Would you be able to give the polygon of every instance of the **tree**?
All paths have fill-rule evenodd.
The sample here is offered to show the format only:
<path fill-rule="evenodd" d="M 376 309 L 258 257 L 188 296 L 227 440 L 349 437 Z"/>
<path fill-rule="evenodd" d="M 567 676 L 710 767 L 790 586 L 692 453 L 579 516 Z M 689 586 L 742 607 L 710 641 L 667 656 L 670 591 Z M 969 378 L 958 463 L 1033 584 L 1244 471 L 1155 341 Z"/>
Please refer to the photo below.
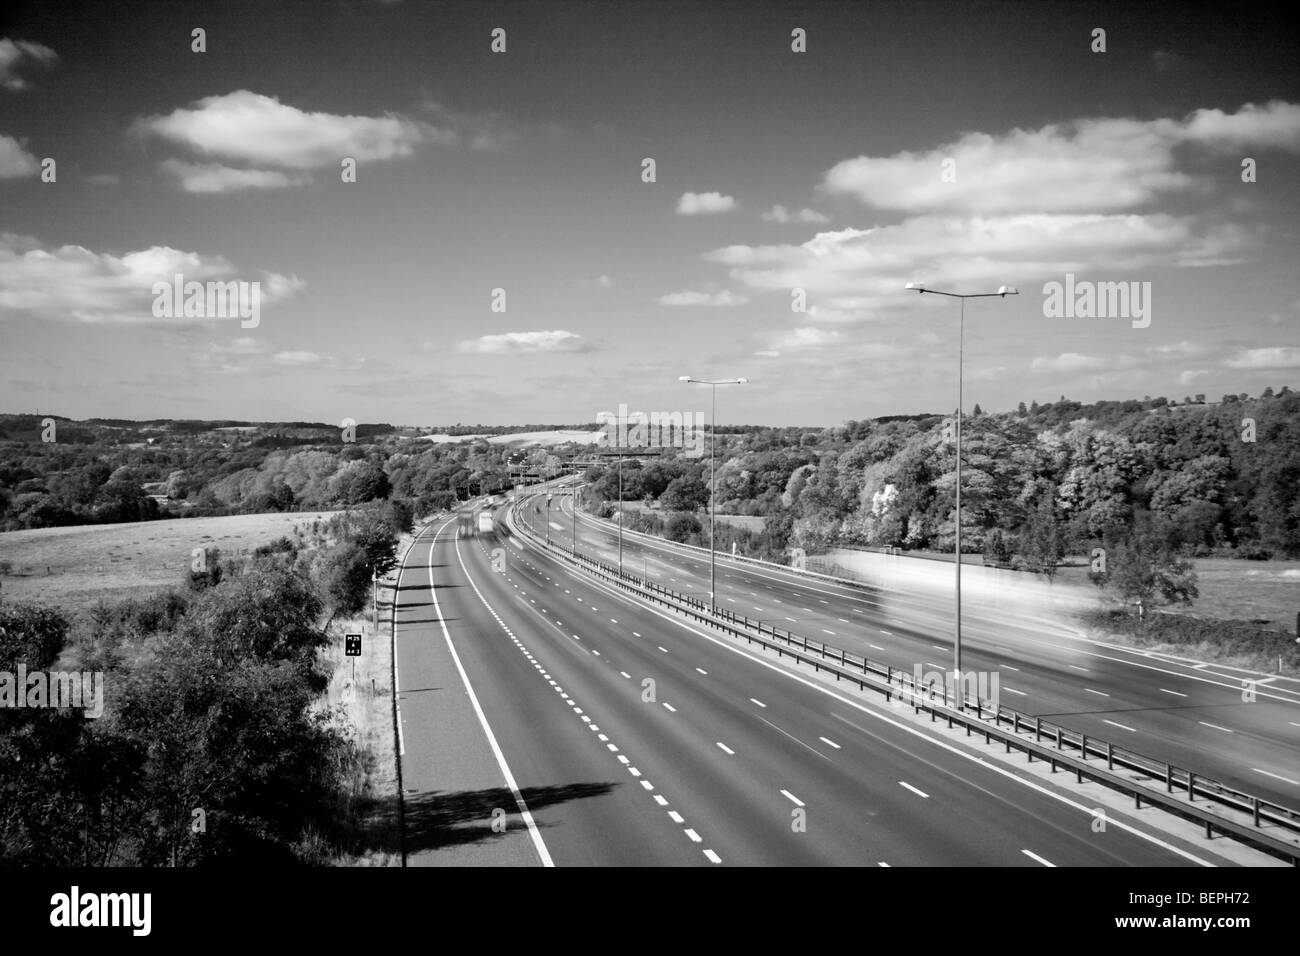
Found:
<path fill-rule="evenodd" d="M 682 476 L 672 480 L 660 496 L 660 506 L 669 511 L 696 511 L 707 505 L 709 500 L 709 491 L 707 485 L 699 479 Z"/>
<path fill-rule="evenodd" d="M 1025 534 L 1021 537 L 1021 556 L 1029 570 L 1045 575 L 1049 580 L 1053 579 L 1065 551 L 1063 537 L 1051 495 L 1045 495 L 1032 516 Z"/>

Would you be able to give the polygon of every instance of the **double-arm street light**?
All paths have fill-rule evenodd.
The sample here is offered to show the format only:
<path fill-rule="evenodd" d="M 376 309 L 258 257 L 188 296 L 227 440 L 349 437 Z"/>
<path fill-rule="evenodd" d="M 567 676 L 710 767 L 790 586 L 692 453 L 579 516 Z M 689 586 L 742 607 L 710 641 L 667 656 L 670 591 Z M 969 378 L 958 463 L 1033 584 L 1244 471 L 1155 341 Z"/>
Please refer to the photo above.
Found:
<path fill-rule="evenodd" d="M 714 452 L 714 445 L 716 433 L 716 387 L 721 385 L 743 384 L 749 382 L 745 377 L 712 381 L 696 379 L 690 376 L 681 376 L 678 381 L 707 385 L 711 386 L 712 396 L 712 404 L 710 434 L 710 537 L 709 541 L 710 557 L 710 605 L 716 604 L 716 586 L 715 541 L 714 537 L 716 509 L 716 483 L 715 479 L 716 459 Z"/>
<path fill-rule="evenodd" d="M 956 603 L 954 657 L 954 683 L 960 696 L 961 690 L 961 471 L 962 460 L 961 445 L 963 394 L 964 318 L 965 300 L 969 298 L 992 297 L 1002 297 L 1019 294 L 1016 288 L 1004 285 L 999 287 L 998 292 L 962 294 L 930 288 L 920 283 L 908 282 L 905 288 L 922 294 L 929 293 L 957 298 L 961 301 L 959 328 L 958 398 L 954 430 L 956 450 L 955 492 L 956 496 L 955 517 L 955 597 Z"/>

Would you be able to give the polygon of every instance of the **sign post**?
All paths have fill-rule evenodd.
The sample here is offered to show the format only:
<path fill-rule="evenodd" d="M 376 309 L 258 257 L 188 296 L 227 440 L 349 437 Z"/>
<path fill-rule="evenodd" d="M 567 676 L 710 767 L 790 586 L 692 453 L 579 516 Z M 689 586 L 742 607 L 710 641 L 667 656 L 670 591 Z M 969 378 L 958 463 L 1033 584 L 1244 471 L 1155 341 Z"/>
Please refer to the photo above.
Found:
<path fill-rule="evenodd" d="M 355 658 L 361 655 L 362 634 L 347 634 L 345 640 L 345 657 L 353 658 L 352 665 L 352 673 L 353 683 L 355 683 Z"/>

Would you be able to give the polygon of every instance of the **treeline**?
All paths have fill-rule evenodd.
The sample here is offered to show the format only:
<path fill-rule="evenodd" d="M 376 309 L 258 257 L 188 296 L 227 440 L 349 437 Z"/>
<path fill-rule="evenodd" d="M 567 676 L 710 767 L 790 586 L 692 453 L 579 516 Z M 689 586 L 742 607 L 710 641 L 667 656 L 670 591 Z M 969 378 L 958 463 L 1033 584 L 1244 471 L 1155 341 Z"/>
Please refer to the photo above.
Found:
<path fill-rule="evenodd" d="M 73 429 L 59 424 L 56 441 L 24 440 L 0 441 L 0 530 L 148 520 L 159 518 L 334 509 L 399 498 L 424 514 L 483 491 L 498 492 L 511 485 L 510 449 L 483 441 L 458 444 L 426 444 L 382 432 L 392 426 L 358 426 L 357 442 L 342 443 L 333 428 L 328 439 L 300 423 L 246 429 L 190 431 L 184 423 L 172 423 L 149 438 L 149 429 L 137 428 L 125 442 L 115 429 L 76 426 L 93 440 L 74 443 L 63 440 Z M 547 452 L 536 450 L 525 456 L 527 464 L 540 468 L 547 460 Z M 10 432 L 17 416 L 8 416 Z"/>
<path fill-rule="evenodd" d="M 284 538 L 237 562 L 210 553 L 203 567 L 186 571 L 186 585 L 154 596 L 101 605 L 73 620 L 57 609 L 31 605 L 0 605 L 0 670 L 101 672 L 105 702 L 101 718 L 47 707 L 0 707 L 0 865 L 157 866 L 321 864 L 355 849 L 355 822 L 343 785 L 364 757 L 314 704 L 331 678 L 318 654 L 334 614 L 353 613 L 369 601 L 371 575 L 392 566 L 397 537 L 410 526 L 400 507 L 348 512 L 318 525 L 303 543 Z"/>
<path fill-rule="evenodd" d="M 1300 556 L 1300 395 L 1287 388 L 1258 396 L 1231 395 L 1212 405 L 1199 396 L 1175 404 L 1164 398 L 1084 404 L 1067 400 L 988 415 L 976 406 L 963 422 L 962 550 L 983 554 L 989 563 L 1052 574 L 1065 554 L 1087 554 L 1101 547 L 1115 560 L 1096 573 L 1100 583 L 1183 599 L 1195 589 L 1178 582 L 1184 557 L 1216 555 L 1256 558 Z M 768 547 L 798 546 L 812 553 L 841 545 L 951 551 L 955 541 L 955 448 L 952 419 L 928 414 L 857 421 L 826 430 L 762 429 L 718 436 L 716 493 L 719 512 L 766 517 Z M 623 462 L 623 499 L 655 501 L 665 512 L 695 512 L 706 506 L 709 496 L 709 461 L 679 457 L 646 463 Z M 613 466 L 590 473 L 595 500 L 616 500 L 619 484 Z M 676 533 L 691 533 L 679 520 Z"/>

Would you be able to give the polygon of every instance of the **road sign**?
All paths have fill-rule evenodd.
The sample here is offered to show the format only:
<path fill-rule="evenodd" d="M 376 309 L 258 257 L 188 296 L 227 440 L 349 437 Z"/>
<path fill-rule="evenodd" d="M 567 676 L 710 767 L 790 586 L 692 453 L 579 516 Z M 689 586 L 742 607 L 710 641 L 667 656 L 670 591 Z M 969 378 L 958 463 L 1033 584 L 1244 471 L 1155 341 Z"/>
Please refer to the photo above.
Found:
<path fill-rule="evenodd" d="M 346 635 L 345 650 L 346 657 L 357 657 L 361 656 L 361 645 L 362 635 L 358 634 L 351 634 Z"/>

